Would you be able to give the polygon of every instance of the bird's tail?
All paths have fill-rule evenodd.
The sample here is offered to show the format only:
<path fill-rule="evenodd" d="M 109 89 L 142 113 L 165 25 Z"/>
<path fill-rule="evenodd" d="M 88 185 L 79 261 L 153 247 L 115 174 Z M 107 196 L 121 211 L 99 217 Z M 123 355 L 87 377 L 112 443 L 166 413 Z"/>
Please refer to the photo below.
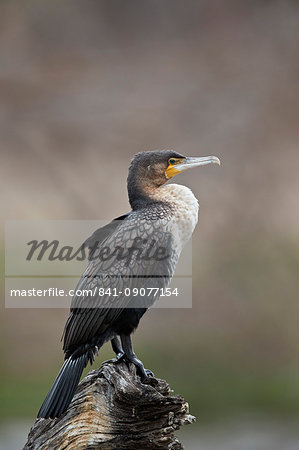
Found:
<path fill-rule="evenodd" d="M 79 382 L 82 373 L 88 362 L 88 354 L 85 353 L 76 358 L 69 357 L 64 363 L 59 372 L 39 411 L 37 417 L 46 418 L 54 418 L 59 416 L 66 411 L 73 397 Z"/>

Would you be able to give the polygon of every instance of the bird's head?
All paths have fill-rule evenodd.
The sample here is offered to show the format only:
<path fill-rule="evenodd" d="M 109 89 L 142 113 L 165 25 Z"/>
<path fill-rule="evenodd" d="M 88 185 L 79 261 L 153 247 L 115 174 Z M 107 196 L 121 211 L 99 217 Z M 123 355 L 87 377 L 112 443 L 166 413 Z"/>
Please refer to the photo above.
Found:
<path fill-rule="evenodd" d="M 190 168 L 215 163 L 220 165 L 220 161 L 216 156 L 198 157 L 187 157 L 171 150 L 163 150 L 161 151 L 150 151 L 137 153 L 132 160 L 129 168 L 128 181 L 128 187 L 129 199 L 132 206 L 140 199 L 141 201 L 145 198 L 149 197 L 151 193 L 176 175 Z"/>

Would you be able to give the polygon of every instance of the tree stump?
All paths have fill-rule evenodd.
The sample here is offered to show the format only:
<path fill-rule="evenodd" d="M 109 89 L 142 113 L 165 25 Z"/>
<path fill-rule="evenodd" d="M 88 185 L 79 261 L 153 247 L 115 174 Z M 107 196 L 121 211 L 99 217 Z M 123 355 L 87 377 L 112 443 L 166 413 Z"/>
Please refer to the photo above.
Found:
<path fill-rule="evenodd" d="M 37 419 L 30 431 L 27 442 L 23 450 L 35 449 L 44 450 L 81 450 L 85 449 L 92 450 L 98 449 L 109 450 L 183 449 L 183 446 L 173 434 L 183 425 L 193 423 L 196 418 L 189 414 L 188 404 L 180 395 L 171 395 L 171 390 L 166 381 L 152 377 L 147 384 L 141 382 L 134 365 L 122 362 L 118 364 L 103 364 L 100 369 L 91 371 L 82 381 L 79 385 L 76 393 L 68 409 L 61 417 L 54 419 Z"/>

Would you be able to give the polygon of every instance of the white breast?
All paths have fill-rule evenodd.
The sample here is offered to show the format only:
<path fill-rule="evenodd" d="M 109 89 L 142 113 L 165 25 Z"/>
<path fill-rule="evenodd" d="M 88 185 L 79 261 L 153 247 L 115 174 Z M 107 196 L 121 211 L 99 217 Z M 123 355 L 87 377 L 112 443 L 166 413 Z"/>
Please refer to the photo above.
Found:
<path fill-rule="evenodd" d="M 172 232 L 177 235 L 178 240 L 181 244 L 180 251 L 189 239 L 190 239 L 198 220 L 198 214 L 199 206 L 198 201 L 190 189 L 186 186 L 175 184 L 171 184 L 167 185 L 163 185 L 159 190 L 160 198 L 168 202 L 173 206 L 174 210 L 171 222 Z"/>

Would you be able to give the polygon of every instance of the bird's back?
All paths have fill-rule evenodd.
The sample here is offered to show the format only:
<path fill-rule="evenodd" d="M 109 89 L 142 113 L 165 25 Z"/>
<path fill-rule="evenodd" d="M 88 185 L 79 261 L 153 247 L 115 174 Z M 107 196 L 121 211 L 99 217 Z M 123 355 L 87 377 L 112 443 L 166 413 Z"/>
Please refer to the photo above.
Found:
<path fill-rule="evenodd" d="M 75 295 L 72 301 L 71 312 L 64 331 L 64 349 L 67 356 L 80 346 L 84 349 L 86 345 L 101 345 L 115 334 L 114 325 L 119 322 L 119 318 L 125 309 L 139 308 L 146 309 L 152 305 L 159 297 L 159 289 L 167 287 L 174 273 L 181 248 L 174 241 L 177 237 L 177 225 L 173 222 L 174 214 L 173 207 L 167 203 L 157 201 L 146 207 L 128 214 L 121 222 L 103 241 L 98 244 L 86 269 L 77 286 L 77 290 L 81 292 L 92 292 L 96 295 Z"/>

